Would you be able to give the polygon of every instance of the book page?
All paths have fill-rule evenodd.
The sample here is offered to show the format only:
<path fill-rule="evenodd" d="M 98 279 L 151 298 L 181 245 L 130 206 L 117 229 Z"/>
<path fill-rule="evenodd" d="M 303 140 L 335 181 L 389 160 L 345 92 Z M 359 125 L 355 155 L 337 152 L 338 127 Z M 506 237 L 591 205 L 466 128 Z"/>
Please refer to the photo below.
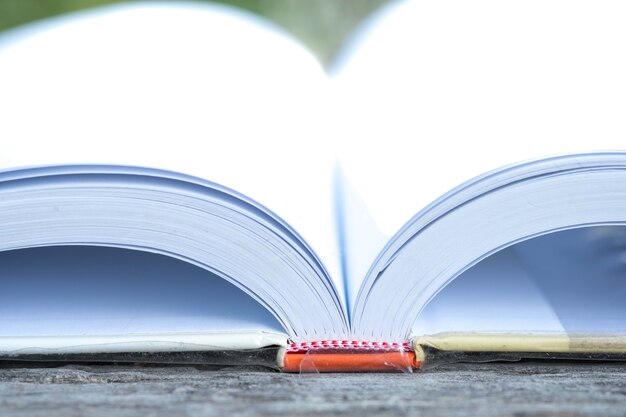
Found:
<path fill-rule="evenodd" d="M 316 59 L 298 43 L 275 27 L 252 15 L 226 7 L 186 3 L 160 3 L 113 6 L 60 18 L 18 29 L 0 39 L 0 139 L 0 166 L 4 168 L 45 164 L 128 164 L 178 171 L 218 183 L 242 193 L 269 208 L 295 229 L 322 260 L 341 295 L 342 291 L 332 201 L 332 157 L 323 129 L 326 76 Z"/>
<path fill-rule="evenodd" d="M 413 336 L 431 335 L 441 333 L 518 333 L 561 334 L 565 332 L 563 325 L 552 305 L 532 275 L 526 268 L 515 247 L 502 250 L 480 262 L 463 273 L 440 291 L 427 305 L 420 315 L 413 329 Z"/>
<path fill-rule="evenodd" d="M 496 253 L 467 270 L 440 291 L 427 305 L 416 322 L 413 333 L 417 336 L 445 333 L 472 334 L 508 334 L 565 335 L 572 338 L 580 337 L 621 336 L 626 334 L 626 307 L 623 301 L 626 295 L 624 251 L 626 239 L 626 226 L 594 226 L 552 233 L 527 240 Z"/>
<path fill-rule="evenodd" d="M 623 148 L 626 129 L 622 116 L 626 111 L 626 77 L 626 55 L 617 52 L 626 47 L 626 4 L 618 1 L 595 2 L 558 0 L 515 2 L 484 0 L 466 2 L 453 0 L 434 2 L 399 2 L 387 7 L 365 24 L 344 53 L 334 73 L 338 120 L 337 124 L 342 130 L 341 164 L 346 177 L 369 211 L 376 226 L 385 236 L 391 236 L 421 209 L 454 187 L 480 174 L 511 163 L 557 154 Z M 385 244 L 381 244 L 353 259 L 374 259 Z M 368 270 L 361 264 L 357 271 Z M 348 220 L 360 217 L 347 215 Z M 355 275 L 354 282 L 363 278 Z"/>
<path fill-rule="evenodd" d="M 571 230 L 550 234 L 518 244 L 515 248 L 524 267 L 531 275 L 568 334 L 575 335 L 601 334 L 616 335 L 626 335 L 626 280 L 626 226 L 597 226 Z"/>
<path fill-rule="evenodd" d="M 216 334 L 258 331 L 285 334 L 284 330 L 276 318 L 257 301 L 232 284 L 198 266 L 167 256 L 135 250 L 92 246 L 55 246 L 13 250 L 0 252 L 0 338 L 15 338 L 55 336 L 115 336 L 119 335 Z"/>
<path fill-rule="evenodd" d="M 351 183 L 345 175 L 341 165 L 337 164 L 335 174 L 335 191 L 336 217 L 338 221 L 338 239 L 342 256 L 342 273 L 346 295 L 348 314 L 352 313 L 352 306 L 361 288 L 362 280 L 370 266 L 374 256 L 387 241 L 389 237 L 381 233 L 373 219 L 368 208 Z"/>

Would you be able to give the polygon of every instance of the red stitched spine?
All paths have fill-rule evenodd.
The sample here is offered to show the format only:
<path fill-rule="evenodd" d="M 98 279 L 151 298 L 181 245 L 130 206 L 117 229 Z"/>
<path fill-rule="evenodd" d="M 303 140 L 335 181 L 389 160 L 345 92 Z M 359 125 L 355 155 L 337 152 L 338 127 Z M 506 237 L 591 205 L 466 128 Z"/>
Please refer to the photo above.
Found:
<path fill-rule="evenodd" d="M 421 362 L 417 360 L 414 352 L 408 343 L 356 341 L 352 340 L 324 340 L 308 342 L 293 343 L 287 348 L 282 369 L 285 372 L 409 372 L 413 369 L 420 367 Z"/>

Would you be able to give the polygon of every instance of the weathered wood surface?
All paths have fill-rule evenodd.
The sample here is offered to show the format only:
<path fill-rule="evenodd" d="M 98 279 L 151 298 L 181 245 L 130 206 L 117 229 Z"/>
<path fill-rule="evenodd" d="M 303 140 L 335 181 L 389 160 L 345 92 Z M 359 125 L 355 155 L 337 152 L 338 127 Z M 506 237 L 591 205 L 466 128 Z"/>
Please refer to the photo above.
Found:
<path fill-rule="evenodd" d="M 571 363 L 523 362 L 519 363 L 455 364 L 436 367 L 412 374 L 357 374 L 295 375 L 250 368 L 231 368 L 208 370 L 180 367 L 97 366 L 73 365 L 56 368 L 16 368 L 0 369 L 0 416 L 143 416 L 216 416 L 289 415 L 312 416 L 356 415 L 395 416 L 409 415 L 462 416 L 469 415 L 492 416 L 576 416 L 587 415 L 626 416 L 626 363 Z"/>

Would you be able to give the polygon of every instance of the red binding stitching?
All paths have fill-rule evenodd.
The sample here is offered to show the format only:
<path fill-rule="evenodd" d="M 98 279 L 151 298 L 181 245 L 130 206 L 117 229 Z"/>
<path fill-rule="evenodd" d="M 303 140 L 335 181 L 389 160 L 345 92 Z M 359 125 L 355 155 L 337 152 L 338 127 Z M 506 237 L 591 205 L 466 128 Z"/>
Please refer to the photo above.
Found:
<path fill-rule="evenodd" d="M 376 342 L 349 340 L 324 340 L 319 341 L 292 343 L 287 347 L 287 352 L 292 353 L 305 353 L 312 350 L 335 349 L 357 350 L 374 351 L 403 351 L 407 352 L 412 351 L 410 344 L 407 342 L 402 343 Z"/>

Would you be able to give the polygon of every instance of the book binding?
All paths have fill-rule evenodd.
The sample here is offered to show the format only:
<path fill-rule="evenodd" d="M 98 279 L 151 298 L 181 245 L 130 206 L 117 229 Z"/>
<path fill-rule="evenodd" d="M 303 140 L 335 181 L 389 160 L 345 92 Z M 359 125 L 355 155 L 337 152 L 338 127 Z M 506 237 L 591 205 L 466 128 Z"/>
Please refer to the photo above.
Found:
<path fill-rule="evenodd" d="M 369 342 L 363 341 L 335 340 L 293 343 L 287 347 L 282 362 L 281 370 L 284 372 L 297 373 L 357 372 L 409 372 L 421 366 L 421 362 L 417 359 L 414 351 L 408 343 Z"/>

